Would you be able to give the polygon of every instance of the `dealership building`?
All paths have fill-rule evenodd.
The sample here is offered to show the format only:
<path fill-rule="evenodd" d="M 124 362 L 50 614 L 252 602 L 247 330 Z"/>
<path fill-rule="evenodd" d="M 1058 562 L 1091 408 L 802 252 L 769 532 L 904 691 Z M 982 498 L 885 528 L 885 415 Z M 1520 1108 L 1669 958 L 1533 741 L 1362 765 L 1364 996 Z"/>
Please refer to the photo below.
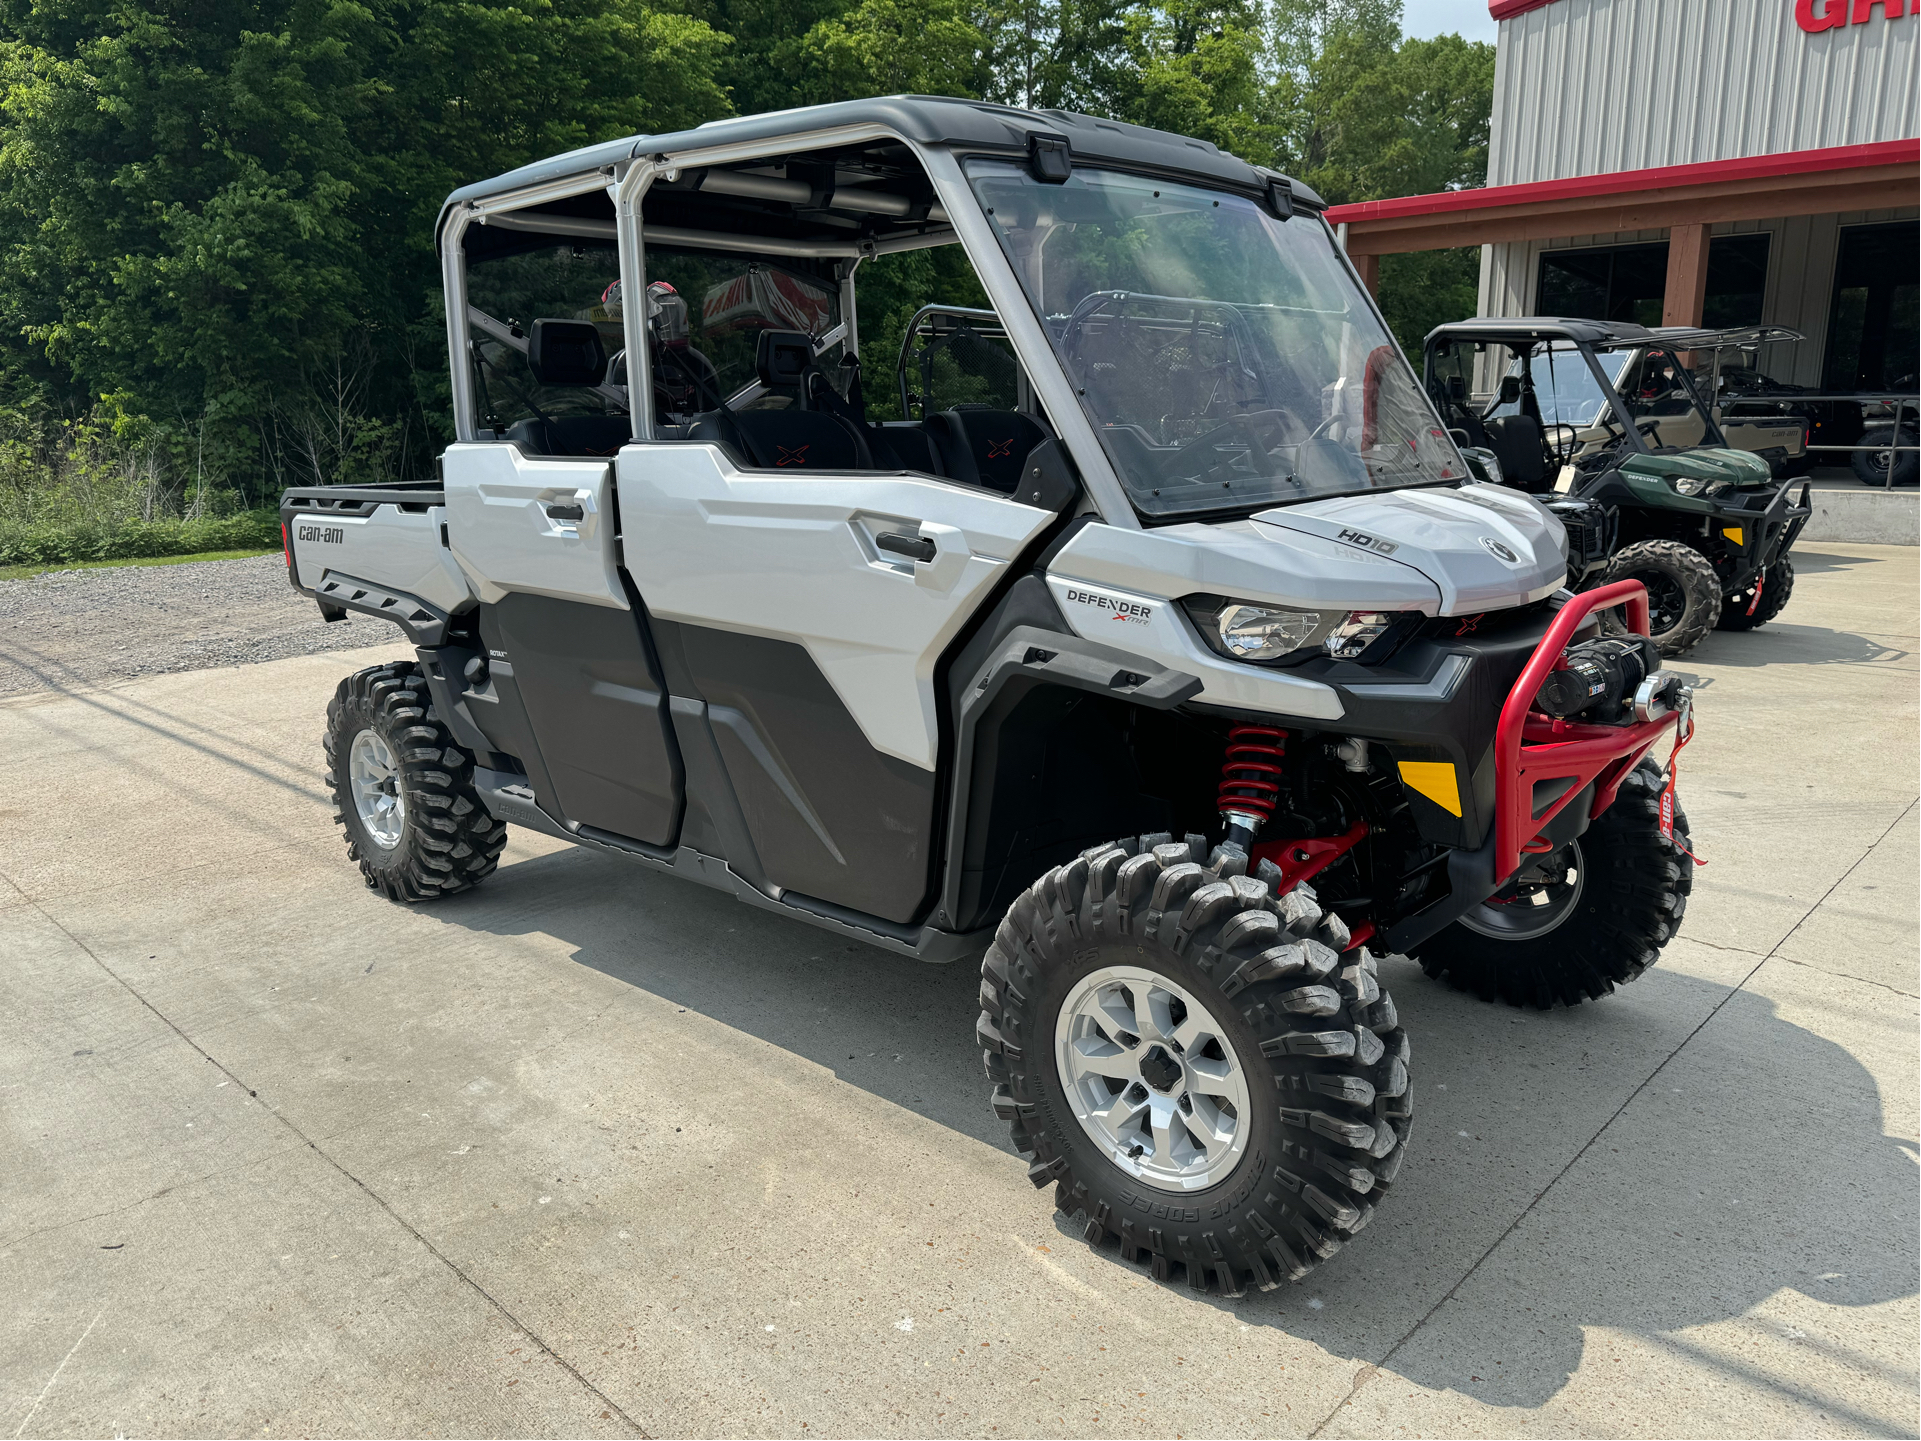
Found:
<path fill-rule="evenodd" d="M 1557 315 L 1688 326 L 1785 325 L 1806 338 L 1768 346 L 1754 363 L 1778 380 L 1827 389 L 1914 390 L 1917 342 L 1921 144 L 1917 114 L 1921 0 L 1492 0 L 1500 30 L 1487 187 L 1340 206 L 1329 212 L 1364 279 L 1373 284 L 1382 254 L 1480 245 L 1480 314 Z"/>

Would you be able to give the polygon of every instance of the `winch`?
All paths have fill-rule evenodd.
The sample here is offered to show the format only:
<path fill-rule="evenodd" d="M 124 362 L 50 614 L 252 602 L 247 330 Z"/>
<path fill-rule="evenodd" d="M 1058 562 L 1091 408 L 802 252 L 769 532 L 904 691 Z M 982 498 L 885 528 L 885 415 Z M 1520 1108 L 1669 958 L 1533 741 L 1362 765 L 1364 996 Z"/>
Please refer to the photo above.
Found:
<path fill-rule="evenodd" d="M 1560 664 L 1544 680 L 1535 696 L 1535 708 L 1558 719 L 1577 719 L 1590 724 L 1622 725 L 1657 719 L 1680 707 L 1685 689 L 1681 675 L 1659 669 L 1659 655 L 1654 642 L 1644 636 L 1594 639 L 1569 646 Z"/>

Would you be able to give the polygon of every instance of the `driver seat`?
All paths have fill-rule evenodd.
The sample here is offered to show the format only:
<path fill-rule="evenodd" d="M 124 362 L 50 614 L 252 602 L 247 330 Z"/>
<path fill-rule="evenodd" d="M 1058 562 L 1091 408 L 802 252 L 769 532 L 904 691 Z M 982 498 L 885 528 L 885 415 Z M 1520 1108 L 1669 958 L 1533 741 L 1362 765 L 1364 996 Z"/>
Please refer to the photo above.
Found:
<path fill-rule="evenodd" d="M 1489 445 L 1500 464 L 1504 478 L 1510 484 L 1530 493 L 1542 493 L 1549 489 L 1548 469 L 1541 424 L 1534 416 L 1515 414 L 1485 421 L 1485 429 Z"/>

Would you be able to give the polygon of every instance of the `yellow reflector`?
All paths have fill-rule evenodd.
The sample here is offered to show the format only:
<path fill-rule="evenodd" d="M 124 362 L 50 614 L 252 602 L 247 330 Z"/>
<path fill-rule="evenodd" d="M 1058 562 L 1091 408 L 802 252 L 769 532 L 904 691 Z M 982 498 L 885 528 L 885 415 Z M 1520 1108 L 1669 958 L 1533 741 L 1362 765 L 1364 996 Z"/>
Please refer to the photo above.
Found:
<path fill-rule="evenodd" d="M 1400 761 L 1398 766 L 1401 777 L 1407 785 L 1458 818 L 1462 816 L 1462 808 L 1459 796 L 1455 767 L 1449 762 L 1418 762 Z"/>
<path fill-rule="evenodd" d="M 1744 527 L 1724 527 L 1724 535 L 1731 540 L 1738 546 L 1744 546 Z"/>

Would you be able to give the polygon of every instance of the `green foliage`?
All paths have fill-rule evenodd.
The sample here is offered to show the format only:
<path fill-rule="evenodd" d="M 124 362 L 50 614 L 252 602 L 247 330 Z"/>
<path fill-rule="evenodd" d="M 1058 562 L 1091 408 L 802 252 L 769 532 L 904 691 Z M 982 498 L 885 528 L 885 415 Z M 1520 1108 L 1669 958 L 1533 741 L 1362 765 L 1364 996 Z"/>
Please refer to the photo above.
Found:
<path fill-rule="evenodd" d="M 547 155 L 625 134 L 681 128 L 721 115 L 885 93 L 920 92 L 1077 109 L 1205 137 L 1235 153 L 1289 170 L 1336 202 L 1482 183 L 1494 50 L 1453 37 L 1402 39 L 1399 0 L 237 0 L 0 0 L 0 348 L 0 522 L 10 535 L 95 524 L 88 546 L 148 543 L 98 538 L 261 504 L 287 483 L 371 480 L 420 473 L 451 433 L 433 224 L 449 189 Z M 862 268 L 861 319 L 871 398 L 891 405 L 893 364 L 908 317 L 926 302 L 986 303 L 957 252 L 892 256 Z M 1403 341 L 1474 306 L 1471 255 L 1389 257 L 1382 301 Z"/>
<path fill-rule="evenodd" d="M 0 12 L 0 331 L 18 338 L 5 357 L 9 388 L 57 414 L 83 415 L 109 393 L 165 430 L 169 457 L 261 498 L 286 481 L 368 478 L 419 467 L 440 424 L 423 406 L 445 390 L 431 226 L 452 187 L 561 150 L 642 130 L 687 126 L 729 110 L 719 73 L 728 39 L 696 18 L 626 0 L 272 0 L 194 6 L 73 0 L 11 0 Z"/>
<path fill-rule="evenodd" d="M 228 551 L 257 551 L 277 548 L 283 543 L 277 509 L 263 509 L 225 517 L 173 518 L 150 521 L 134 519 L 110 525 L 91 518 L 68 524 L 51 523 L 19 524 L 0 519 L 0 567 L 53 565 L 63 563 L 195 555 Z"/>
<path fill-rule="evenodd" d="M 1381 308 L 1397 341 L 1418 366 L 1425 336 L 1437 326 L 1475 315 L 1479 295 L 1480 248 L 1467 248 L 1382 256 L 1379 283 Z"/>
<path fill-rule="evenodd" d="M 979 34 L 966 0 L 861 0 L 845 13 L 819 22 L 806 33 L 797 57 L 805 76 L 801 90 L 815 101 L 904 93 L 969 97 L 981 94 L 984 79 Z"/>

